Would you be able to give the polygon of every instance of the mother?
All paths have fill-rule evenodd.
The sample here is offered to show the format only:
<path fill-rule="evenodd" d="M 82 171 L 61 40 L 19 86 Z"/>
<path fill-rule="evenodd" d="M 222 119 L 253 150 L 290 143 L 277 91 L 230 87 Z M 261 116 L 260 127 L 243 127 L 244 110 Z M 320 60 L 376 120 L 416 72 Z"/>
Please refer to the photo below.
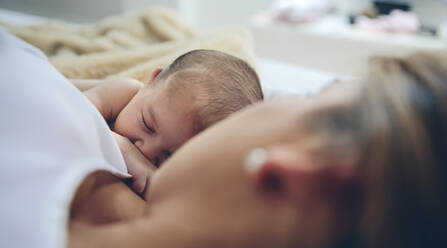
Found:
<path fill-rule="evenodd" d="M 53 181 L 39 178 L 46 166 L 38 161 L 57 161 L 64 169 L 64 173 L 55 173 L 52 179 L 67 187 L 59 191 L 62 201 L 52 198 L 48 199 L 46 192 L 40 197 L 13 194 L 14 190 L 30 183 L 16 177 L 15 170 L 8 170 L 1 176 L 16 179 L 7 181 L 12 191 L 8 192 L 1 186 L 1 197 L 10 200 L 2 207 L 10 213 L 1 216 L 13 216 L 20 221 L 10 221 L 7 237 L 1 229 L 7 246 L 57 247 L 64 244 L 57 238 L 68 232 L 68 247 L 338 247 L 445 247 L 446 202 L 445 198 L 446 178 L 444 149 L 447 141 L 447 104 L 447 60 L 443 57 L 428 55 L 418 55 L 405 59 L 384 58 L 373 61 L 370 76 L 356 85 L 340 83 L 332 86 L 317 96 L 306 99 L 285 99 L 254 106 L 211 128 L 194 138 L 174 154 L 153 176 L 144 202 L 113 174 L 124 174 L 109 165 L 120 168 L 123 161 L 115 156 L 119 152 L 106 130 L 89 106 L 76 99 L 62 99 L 82 105 L 76 108 L 66 103 L 64 109 L 84 109 L 82 121 L 74 119 L 76 125 L 85 129 L 72 129 L 68 132 L 56 132 L 61 137 L 70 137 L 59 141 L 56 147 L 36 146 L 36 140 L 45 144 L 38 132 L 46 129 L 37 123 L 22 124 L 20 115 L 11 113 L 10 125 L 15 125 L 4 134 L 10 139 L 0 141 L 2 154 L 7 158 L 5 166 L 10 167 L 27 162 L 43 169 L 31 171 L 32 181 L 55 186 Z M 62 116 L 71 115 L 59 113 L 60 108 L 49 104 L 39 106 L 39 97 L 6 87 L 14 96 L 2 101 L 1 105 L 12 104 L 17 95 L 24 106 L 21 111 L 34 107 L 34 111 L 49 107 L 46 123 L 59 127 L 61 123 L 71 125 L 62 118 L 48 117 L 57 113 Z M 54 232 L 21 229 L 36 219 L 36 215 L 59 216 L 56 223 L 44 218 L 40 224 Z M 24 159 L 5 152 L 4 148 L 11 146 L 28 155 L 39 155 L 31 159 Z M 63 180 L 75 165 L 87 168 L 77 174 L 68 186 Z M 62 95 L 75 92 L 66 82 L 59 82 L 65 86 L 53 87 L 52 92 Z M 30 128 L 36 136 L 23 135 L 13 144 L 12 140 L 17 128 L 22 128 L 26 134 Z M 20 197 L 33 199 L 36 205 L 20 206 L 14 205 Z M 81 136 L 83 132 L 100 133 L 99 137 Z M 51 195 L 55 196 L 53 188 L 43 187 Z M 3 61 L 2 68 L 13 68 Z M 43 87 L 52 87 L 51 83 L 42 83 Z M 101 141 L 91 145 L 93 137 Z M 44 234 L 37 237 L 33 231 Z M 26 91 L 28 86 L 17 89 Z M 86 122 L 90 122 L 90 126 L 82 126 Z"/>

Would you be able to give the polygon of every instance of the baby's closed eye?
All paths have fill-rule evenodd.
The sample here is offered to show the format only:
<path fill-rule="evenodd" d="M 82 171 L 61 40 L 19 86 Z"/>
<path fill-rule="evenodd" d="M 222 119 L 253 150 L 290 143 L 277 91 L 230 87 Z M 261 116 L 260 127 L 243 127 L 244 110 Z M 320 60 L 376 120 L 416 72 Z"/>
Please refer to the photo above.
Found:
<path fill-rule="evenodd" d="M 156 133 L 155 129 L 148 123 L 144 117 L 144 115 L 142 111 L 141 113 L 141 119 L 143 124 L 145 128 L 151 135 L 155 135 Z"/>

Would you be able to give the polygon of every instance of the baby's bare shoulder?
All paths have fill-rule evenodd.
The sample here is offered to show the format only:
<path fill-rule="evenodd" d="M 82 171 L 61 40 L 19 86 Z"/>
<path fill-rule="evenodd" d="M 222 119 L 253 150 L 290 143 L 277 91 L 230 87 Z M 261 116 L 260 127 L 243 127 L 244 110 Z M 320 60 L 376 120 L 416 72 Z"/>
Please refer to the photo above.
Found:
<path fill-rule="evenodd" d="M 96 107 L 101 113 L 106 120 L 110 120 L 115 118 L 118 114 L 137 93 L 144 85 L 140 81 L 130 78 L 115 77 L 102 80 L 102 82 L 96 86 L 83 92 Z"/>
<path fill-rule="evenodd" d="M 104 79 L 104 85 L 113 86 L 118 86 L 125 87 L 133 89 L 138 89 L 138 90 L 144 87 L 144 84 L 141 82 L 135 79 L 126 77 L 111 77 Z"/>
<path fill-rule="evenodd" d="M 112 97 L 115 95 L 108 95 L 111 94 L 115 94 L 113 93 L 122 94 L 128 94 L 128 92 L 132 93 L 133 92 L 135 93 L 145 86 L 144 85 L 144 84 L 137 80 L 131 78 L 115 77 L 111 77 L 113 78 L 108 78 L 103 80 L 103 82 L 96 87 L 91 89 L 98 93 L 102 92 L 106 92 L 107 93 L 106 97 Z"/>

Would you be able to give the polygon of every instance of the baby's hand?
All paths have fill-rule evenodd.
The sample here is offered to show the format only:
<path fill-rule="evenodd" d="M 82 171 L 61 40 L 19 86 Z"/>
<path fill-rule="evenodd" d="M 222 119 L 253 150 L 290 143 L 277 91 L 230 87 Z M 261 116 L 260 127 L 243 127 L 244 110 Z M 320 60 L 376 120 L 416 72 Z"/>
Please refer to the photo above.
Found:
<path fill-rule="evenodd" d="M 126 164 L 129 174 L 132 175 L 132 181 L 130 186 L 136 193 L 143 196 L 149 181 L 152 174 L 156 169 L 156 168 L 138 149 L 130 140 L 125 137 L 113 132 L 115 139 L 117 142 L 122 154 Z"/>

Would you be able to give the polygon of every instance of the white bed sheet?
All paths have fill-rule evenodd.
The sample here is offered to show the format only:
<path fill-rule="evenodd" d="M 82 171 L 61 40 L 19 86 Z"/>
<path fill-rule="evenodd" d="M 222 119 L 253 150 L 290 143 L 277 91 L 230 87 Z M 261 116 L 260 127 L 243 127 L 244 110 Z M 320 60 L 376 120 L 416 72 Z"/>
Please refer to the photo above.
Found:
<path fill-rule="evenodd" d="M 313 94 L 318 92 L 327 85 L 337 79 L 342 78 L 342 76 L 309 68 L 294 65 L 279 61 L 262 58 L 259 61 L 259 75 L 264 93 L 265 99 L 269 99 L 280 96 L 287 95 L 306 95 Z"/>
<path fill-rule="evenodd" d="M 269 99 L 280 96 L 287 95 L 304 95 L 313 94 L 319 91 L 326 85 L 343 76 L 314 69 L 295 65 L 281 61 L 264 58 L 258 58 L 259 66 L 258 71 L 264 93 L 265 99 Z M 16 25 L 21 25 L 36 24 L 46 19 L 43 17 L 27 14 L 4 9 L 0 9 L 0 21 Z"/>

